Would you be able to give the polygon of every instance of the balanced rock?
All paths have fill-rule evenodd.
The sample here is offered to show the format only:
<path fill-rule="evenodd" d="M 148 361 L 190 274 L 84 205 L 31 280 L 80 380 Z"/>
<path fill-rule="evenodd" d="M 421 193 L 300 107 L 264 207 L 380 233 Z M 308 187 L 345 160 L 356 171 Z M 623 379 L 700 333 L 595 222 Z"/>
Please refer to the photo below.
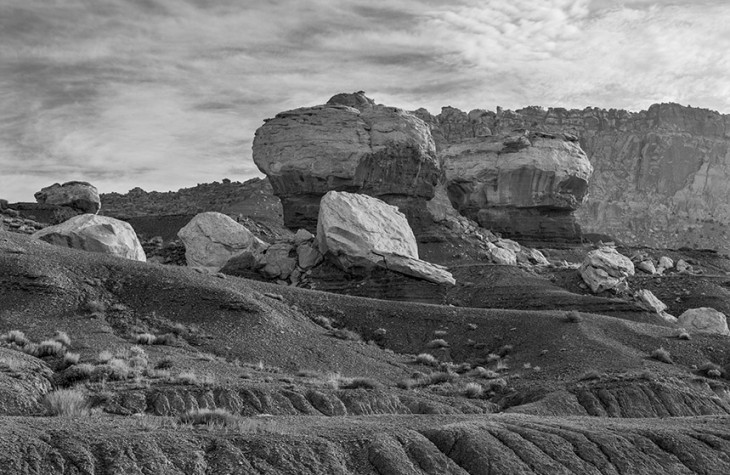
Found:
<path fill-rule="evenodd" d="M 614 289 L 624 285 L 627 277 L 634 275 L 635 271 L 632 261 L 627 257 L 619 253 L 615 248 L 605 246 L 588 253 L 578 271 L 583 280 L 591 289 L 595 294 L 610 289 Z"/>
<path fill-rule="evenodd" d="M 730 332 L 725 314 L 709 307 L 702 307 L 688 310 L 681 314 L 678 320 L 678 325 L 690 332 L 716 334 L 726 336 L 730 336 Z"/>
<path fill-rule="evenodd" d="M 456 209 L 465 216 L 478 222 L 481 226 L 511 237 L 544 240 L 577 240 L 580 236 L 580 229 L 572 214 L 581 205 L 586 195 L 593 168 L 579 144 L 567 136 L 534 133 L 478 137 L 449 145 L 440 152 L 449 199 Z"/>
<path fill-rule="evenodd" d="M 92 185 L 86 182 L 76 181 L 71 181 L 63 184 L 56 183 L 48 187 L 43 188 L 34 194 L 36 201 L 40 204 L 55 205 L 67 207 L 85 213 L 95 214 L 101 209 L 101 204 L 98 190 Z"/>
<path fill-rule="evenodd" d="M 253 235 L 249 230 L 225 214 L 214 212 L 205 212 L 197 215 L 184 227 L 177 234 L 185 246 L 188 266 L 195 267 L 202 267 L 214 272 L 218 271 L 234 256 L 249 251 L 256 253 L 264 250 L 269 246 Z"/>
<path fill-rule="evenodd" d="M 337 265 L 346 270 L 356 267 L 370 267 L 377 266 L 437 283 L 455 284 L 455 280 L 445 268 L 419 260 L 416 240 L 404 214 L 395 207 L 367 195 L 330 191 L 322 198 L 319 209 L 317 240 L 321 253 L 330 256 Z"/>
<path fill-rule="evenodd" d="M 292 229 L 303 228 L 313 232 L 316 228 L 320 198 L 330 190 L 364 193 L 395 205 L 410 215 L 426 214 L 426 201 L 433 197 L 440 173 L 440 165 L 428 126 L 412 114 L 396 108 L 376 105 L 361 93 L 336 95 L 325 105 L 302 108 L 280 113 L 268 120 L 256 132 L 253 145 L 253 159 L 260 170 L 269 178 L 275 194 L 279 197 L 283 205 L 285 225 Z"/>
<path fill-rule="evenodd" d="M 83 214 L 71 218 L 63 223 L 45 228 L 33 234 L 34 237 L 55 245 L 88 251 L 109 254 L 140 261 L 146 261 L 146 255 L 136 234 L 131 225 L 123 221 L 108 217 L 91 214 Z"/>

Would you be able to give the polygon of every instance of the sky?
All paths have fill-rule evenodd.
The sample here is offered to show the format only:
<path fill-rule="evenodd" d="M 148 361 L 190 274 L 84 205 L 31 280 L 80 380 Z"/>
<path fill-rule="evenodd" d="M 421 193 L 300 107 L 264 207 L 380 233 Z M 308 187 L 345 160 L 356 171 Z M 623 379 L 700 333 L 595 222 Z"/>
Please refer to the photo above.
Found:
<path fill-rule="evenodd" d="M 423 106 L 436 115 L 447 104 L 464 110 L 505 108 L 512 109 L 532 105 L 580 108 L 591 106 L 640 110 L 659 102 L 673 102 L 730 113 L 730 2 L 721 0 L 111 0 L 0 0 L 0 198 L 16 201 L 34 201 L 33 193 L 55 182 L 86 180 L 103 192 L 125 192 L 137 186 L 147 190 L 167 191 L 228 178 L 237 182 L 261 175 L 251 159 L 251 146 L 255 130 L 281 110 L 324 103 L 335 93 L 363 90 L 377 102 L 410 110 Z"/>

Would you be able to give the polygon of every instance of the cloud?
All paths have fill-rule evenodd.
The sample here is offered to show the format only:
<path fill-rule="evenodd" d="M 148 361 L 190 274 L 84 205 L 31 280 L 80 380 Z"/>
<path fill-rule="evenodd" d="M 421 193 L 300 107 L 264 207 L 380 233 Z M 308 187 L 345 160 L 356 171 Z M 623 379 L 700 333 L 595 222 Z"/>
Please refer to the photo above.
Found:
<path fill-rule="evenodd" d="M 87 179 L 104 191 L 126 191 L 135 186 L 166 191 L 222 178 L 242 180 L 259 175 L 250 158 L 254 130 L 266 119 L 285 109 L 325 102 L 334 93 L 364 90 L 379 102 L 411 109 L 423 106 L 436 113 L 444 104 L 467 109 L 534 105 L 576 107 L 593 106 L 641 109 L 655 102 L 672 101 L 730 112 L 730 57 L 724 53 L 730 49 L 729 5 L 720 0 L 691 1 L 605 0 L 457 0 L 345 0 L 340 2 L 280 0 L 261 2 L 183 0 L 4 0 L 0 6 L 0 165 L 0 195 L 11 200 L 32 200 L 32 193 L 56 180 Z"/>

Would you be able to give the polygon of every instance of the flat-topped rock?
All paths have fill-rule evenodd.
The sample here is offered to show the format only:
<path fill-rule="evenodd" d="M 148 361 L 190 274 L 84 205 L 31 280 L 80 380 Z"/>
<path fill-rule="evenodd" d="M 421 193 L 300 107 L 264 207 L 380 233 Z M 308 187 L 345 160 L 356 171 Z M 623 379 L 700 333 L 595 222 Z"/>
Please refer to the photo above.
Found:
<path fill-rule="evenodd" d="M 82 213 L 88 213 L 95 214 L 101 209 L 101 203 L 98 191 L 94 186 L 89 183 L 80 181 L 72 181 L 61 184 L 57 183 L 44 188 L 34 194 L 35 199 L 39 204 L 56 205 L 71 208 Z"/>

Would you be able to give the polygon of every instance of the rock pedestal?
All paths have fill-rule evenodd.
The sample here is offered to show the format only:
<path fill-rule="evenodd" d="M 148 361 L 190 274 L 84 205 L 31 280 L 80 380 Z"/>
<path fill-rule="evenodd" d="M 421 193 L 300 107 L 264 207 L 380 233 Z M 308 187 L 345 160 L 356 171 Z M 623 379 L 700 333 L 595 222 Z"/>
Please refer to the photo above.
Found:
<path fill-rule="evenodd" d="M 281 199 L 284 211 L 284 223 L 291 229 L 303 228 L 315 232 L 320 198 L 330 190 L 363 193 L 397 205 L 408 214 L 418 215 L 417 209 L 425 211 L 426 201 L 432 198 L 440 173 L 440 167 L 428 126 L 414 115 L 396 108 L 377 105 L 360 93 L 336 95 L 325 105 L 302 108 L 280 113 L 256 131 L 253 147 L 253 160 L 259 168 L 270 180 L 275 194 Z"/>

